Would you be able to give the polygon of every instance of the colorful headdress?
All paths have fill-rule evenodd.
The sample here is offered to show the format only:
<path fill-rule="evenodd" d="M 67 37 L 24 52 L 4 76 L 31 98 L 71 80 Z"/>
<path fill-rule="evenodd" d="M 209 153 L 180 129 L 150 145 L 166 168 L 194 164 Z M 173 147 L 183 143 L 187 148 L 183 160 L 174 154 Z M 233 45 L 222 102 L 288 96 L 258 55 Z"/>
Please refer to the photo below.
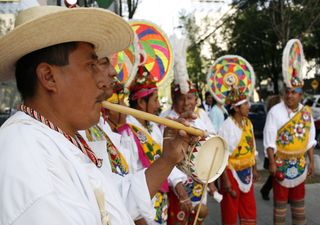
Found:
<path fill-rule="evenodd" d="M 123 84 L 117 79 L 115 79 L 115 82 L 113 90 L 113 94 L 109 99 L 108 97 L 107 101 L 115 104 L 119 104 L 122 99 L 124 99 L 126 92 L 125 94 L 125 89 L 124 84 Z"/>
<path fill-rule="evenodd" d="M 193 93 L 197 93 L 197 90 L 195 86 L 192 82 L 188 80 L 186 83 L 188 91 L 186 92 L 181 88 L 180 84 L 174 84 L 172 88 L 172 93 L 175 94 L 182 94 Z"/>
<path fill-rule="evenodd" d="M 303 75 L 302 70 L 304 61 L 304 57 L 303 48 L 301 42 L 297 39 L 292 39 L 290 40 L 289 40 L 284 49 L 282 59 L 282 70 L 283 74 L 284 82 L 286 85 L 286 87 L 293 88 L 302 88 L 303 86 Z"/>
<path fill-rule="evenodd" d="M 207 82 L 209 87 L 209 91 L 213 94 L 214 98 L 219 102 L 235 106 L 239 105 L 245 102 L 250 97 L 253 92 L 255 81 L 255 74 L 253 69 L 251 65 L 243 58 L 239 56 L 235 55 L 226 55 L 217 59 L 214 63 L 210 68 L 207 77 Z"/>
<path fill-rule="evenodd" d="M 132 20 L 128 22 L 136 35 L 135 42 L 127 49 L 121 52 L 117 53 L 115 62 L 113 63 L 118 73 L 118 79 L 127 86 L 130 86 L 136 74 L 138 67 L 142 65 L 147 69 L 150 74 L 157 82 L 157 86 L 165 85 L 171 80 L 172 74 L 172 69 L 173 55 L 171 45 L 163 31 L 155 24 L 144 20 Z"/>
<path fill-rule="evenodd" d="M 132 100 L 134 100 L 145 97 L 151 94 L 155 91 L 157 90 L 157 82 L 147 69 L 145 66 L 139 66 L 137 74 L 133 83 L 130 87 L 130 95 Z"/>
<path fill-rule="evenodd" d="M 245 87 L 232 87 L 230 91 L 228 93 L 225 100 L 225 104 L 227 105 L 234 106 L 238 106 L 244 103 L 248 100 L 248 96 L 245 93 Z"/>

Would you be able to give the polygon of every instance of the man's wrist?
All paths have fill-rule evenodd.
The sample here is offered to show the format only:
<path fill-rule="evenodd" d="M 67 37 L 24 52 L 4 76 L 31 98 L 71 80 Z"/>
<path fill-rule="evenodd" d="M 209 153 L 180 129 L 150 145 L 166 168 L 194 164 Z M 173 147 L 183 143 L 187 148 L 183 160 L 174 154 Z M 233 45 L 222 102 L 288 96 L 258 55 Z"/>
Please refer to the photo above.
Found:
<path fill-rule="evenodd" d="M 159 157 L 158 160 L 162 163 L 168 166 L 168 167 L 172 167 L 173 168 L 177 163 L 177 162 L 173 160 L 169 157 L 163 155 Z"/>

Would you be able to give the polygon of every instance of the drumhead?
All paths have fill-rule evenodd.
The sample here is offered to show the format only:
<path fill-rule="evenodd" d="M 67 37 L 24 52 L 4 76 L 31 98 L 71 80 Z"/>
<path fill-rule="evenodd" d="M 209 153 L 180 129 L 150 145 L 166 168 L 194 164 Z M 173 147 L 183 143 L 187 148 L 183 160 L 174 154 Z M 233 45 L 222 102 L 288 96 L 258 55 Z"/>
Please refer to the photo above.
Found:
<path fill-rule="evenodd" d="M 210 182 L 208 183 L 215 181 L 223 172 L 228 163 L 228 159 L 229 155 L 228 146 L 225 141 L 222 137 L 215 135 L 217 136 L 212 136 L 205 140 L 200 142 L 200 149 L 195 157 L 194 162 L 196 178 L 199 181 L 203 183 Z M 209 179 L 207 178 L 209 174 Z M 212 164 L 212 169 L 211 167 Z"/>

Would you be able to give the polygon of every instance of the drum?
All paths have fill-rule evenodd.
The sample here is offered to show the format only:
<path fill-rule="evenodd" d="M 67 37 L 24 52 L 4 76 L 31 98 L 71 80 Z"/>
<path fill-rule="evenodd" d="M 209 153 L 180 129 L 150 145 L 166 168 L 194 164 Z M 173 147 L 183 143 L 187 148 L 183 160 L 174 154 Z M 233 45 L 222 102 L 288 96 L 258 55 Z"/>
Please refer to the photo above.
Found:
<path fill-rule="evenodd" d="M 210 183 L 216 180 L 223 172 L 228 163 L 228 159 L 229 155 L 228 146 L 223 138 L 217 135 L 206 138 L 202 138 L 194 145 L 189 147 L 186 151 L 184 160 L 176 165 L 179 169 L 189 176 L 190 176 L 200 183 Z"/>

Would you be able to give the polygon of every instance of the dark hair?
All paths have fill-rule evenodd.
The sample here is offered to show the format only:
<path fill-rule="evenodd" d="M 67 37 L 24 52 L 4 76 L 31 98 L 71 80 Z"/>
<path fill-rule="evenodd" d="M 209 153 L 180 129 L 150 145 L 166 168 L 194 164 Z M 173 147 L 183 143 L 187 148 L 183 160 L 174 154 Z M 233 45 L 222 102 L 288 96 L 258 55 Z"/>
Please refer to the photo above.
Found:
<path fill-rule="evenodd" d="M 231 105 L 227 105 L 226 108 L 229 116 L 234 116 L 236 112 L 234 108 L 235 107 L 237 106 L 231 107 Z"/>
<path fill-rule="evenodd" d="M 211 93 L 208 91 L 206 91 L 205 94 L 205 98 L 208 98 L 206 97 L 211 96 Z"/>
<path fill-rule="evenodd" d="M 131 92 L 128 99 L 129 101 L 129 106 L 132 108 L 137 109 L 138 103 L 138 99 L 133 100 L 132 98 L 134 93 L 131 94 Z M 149 99 L 152 95 L 150 94 L 146 96 L 141 98 L 141 99 L 145 100 L 146 103 L 148 103 Z"/>
<path fill-rule="evenodd" d="M 17 86 L 23 100 L 34 97 L 36 89 L 37 83 L 36 69 L 39 64 L 43 62 L 54 65 L 61 66 L 68 65 L 69 63 L 68 59 L 70 53 L 76 49 L 78 42 L 69 42 L 55 45 L 38 50 L 32 52 L 24 56 L 17 61 L 16 66 L 15 74 Z"/>

